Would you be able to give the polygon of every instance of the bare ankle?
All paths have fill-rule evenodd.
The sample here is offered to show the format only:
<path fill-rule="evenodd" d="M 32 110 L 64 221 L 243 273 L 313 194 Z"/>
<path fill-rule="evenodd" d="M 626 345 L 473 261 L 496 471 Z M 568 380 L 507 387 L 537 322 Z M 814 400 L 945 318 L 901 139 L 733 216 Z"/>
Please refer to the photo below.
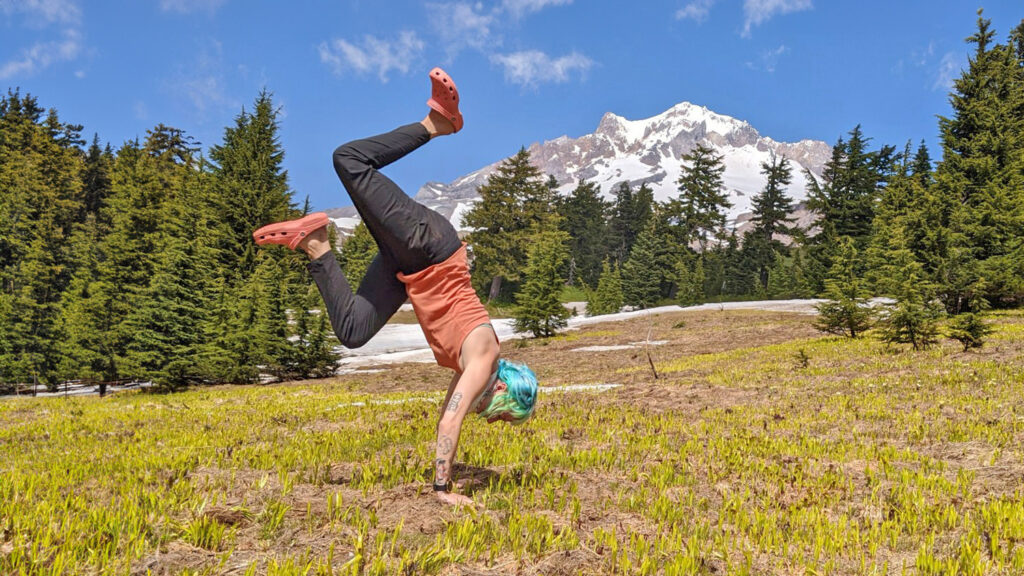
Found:
<path fill-rule="evenodd" d="M 443 115 L 432 109 L 427 116 L 420 122 L 428 132 L 431 138 L 451 134 L 454 132 L 454 124 Z"/>
<path fill-rule="evenodd" d="M 319 258 L 331 250 L 329 237 L 325 228 L 321 228 L 314 231 L 305 239 L 300 243 L 298 247 L 307 253 L 312 261 Z"/>

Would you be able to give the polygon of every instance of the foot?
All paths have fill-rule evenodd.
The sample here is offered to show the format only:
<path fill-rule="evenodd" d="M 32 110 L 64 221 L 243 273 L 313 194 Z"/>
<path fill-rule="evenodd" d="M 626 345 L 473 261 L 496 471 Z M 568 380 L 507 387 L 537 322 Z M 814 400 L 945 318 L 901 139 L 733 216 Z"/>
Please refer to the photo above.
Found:
<path fill-rule="evenodd" d="M 426 104 L 435 112 L 444 117 L 452 126 L 452 132 L 458 132 L 462 127 L 464 122 L 462 114 L 459 109 L 460 99 L 459 92 L 452 78 L 441 69 L 436 67 L 429 72 L 431 83 L 431 97 Z"/>
<path fill-rule="evenodd" d="M 297 248 L 306 252 L 309 256 L 311 260 L 315 260 L 330 251 L 331 247 L 326 227 L 322 227 L 317 229 L 309 234 L 299 243 Z"/>
<path fill-rule="evenodd" d="M 421 122 L 428 132 L 431 138 L 451 134 L 455 132 L 454 124 L 443 115 L 433 110 L 431 110 L 427 116 Z"/>

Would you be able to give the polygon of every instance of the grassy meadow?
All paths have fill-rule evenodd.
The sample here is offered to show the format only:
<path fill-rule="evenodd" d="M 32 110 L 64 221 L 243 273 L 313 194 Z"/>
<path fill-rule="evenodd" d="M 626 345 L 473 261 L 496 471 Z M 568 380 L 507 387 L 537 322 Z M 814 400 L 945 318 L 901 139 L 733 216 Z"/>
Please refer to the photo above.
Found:
<path fill-rule="evenodd" d="M 588 327 L 549 340 L 504 342 L 505 356 L 531 363 L 546 387 L 615 383 L 611 390 L 551 390 L 542 392 L 535 419 L 520 428 L 469 420 L 463 432 L 455 474 L 478 506 L 453 510 L 437 501 L 430 490 L 435 420 L 449 373 L 428 364 L 403 364 L 324 380 L 255 387 L 216 387 L 166 395 L 130 393 L 104 398 L 0 399 L 0 574 L 204 575 L 513 574 L 734 574 L 853 575 L 1024 574 L 1024 312 L 1004 312 L 988 316 L 996 329 L 982 349 L 966 352 L 952 340 L 920 353 L 873 340 L 824 337 L 814 330 L 810 315 L 748 311 L 674 313 Z"/>

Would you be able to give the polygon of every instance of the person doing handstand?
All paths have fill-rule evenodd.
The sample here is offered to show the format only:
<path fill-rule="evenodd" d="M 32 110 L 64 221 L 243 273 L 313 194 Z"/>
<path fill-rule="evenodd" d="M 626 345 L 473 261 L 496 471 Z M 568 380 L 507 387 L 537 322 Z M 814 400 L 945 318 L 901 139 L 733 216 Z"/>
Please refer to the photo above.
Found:
<path fill-rule="evenodd" d="M 499 359 L 500 346 L 487 312 L 471 285 L 466 248 L 448 219 L 413 200 L 379 170 L 410 153 L 433 138 L 458 132 L 463 126 L 458 91 L 452 79 L 438 67 L 429 72 L 432 88 L 428 115 L 418 123 L 408 124 L 384 134 L 350 142 L 335 149 L 333 156 L 335 170 L 379 249 L 355 294 L 340 268 L 327 236 L 327 214 L 319 211 L 299 219 L 267 225 L 252 233 L 257 244 L 280 244 L 307 252 L 311 260 L 308 267 L 326 305 L 331 324 L 340 342 L 348 348 L 359 348 L 381 329 L 408 297 L 438 364 L 455 371 L 440 411 L 437 433 L 433 490 L 441 500 L 451 504 L 471 503 L 468 497 L 451 492 L 451 473 L 464 417 L 475 412 L 490 423 L 501 421 L 519 424 L 532 417 L 537 394 L 537 379 L 529 367 Z"/>

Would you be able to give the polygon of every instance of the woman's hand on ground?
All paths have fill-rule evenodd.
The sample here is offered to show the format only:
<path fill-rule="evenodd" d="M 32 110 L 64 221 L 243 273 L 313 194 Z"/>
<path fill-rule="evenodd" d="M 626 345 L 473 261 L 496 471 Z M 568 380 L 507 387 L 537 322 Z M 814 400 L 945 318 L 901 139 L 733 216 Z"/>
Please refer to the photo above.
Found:
<path fill-rule="evenodd" d="M 475 502 L 467 496 L 455 493 L 447 492 L 435 492 L 436 496 L 444 503 L 458 507 L 462 505 L 475 506 Z"/>

